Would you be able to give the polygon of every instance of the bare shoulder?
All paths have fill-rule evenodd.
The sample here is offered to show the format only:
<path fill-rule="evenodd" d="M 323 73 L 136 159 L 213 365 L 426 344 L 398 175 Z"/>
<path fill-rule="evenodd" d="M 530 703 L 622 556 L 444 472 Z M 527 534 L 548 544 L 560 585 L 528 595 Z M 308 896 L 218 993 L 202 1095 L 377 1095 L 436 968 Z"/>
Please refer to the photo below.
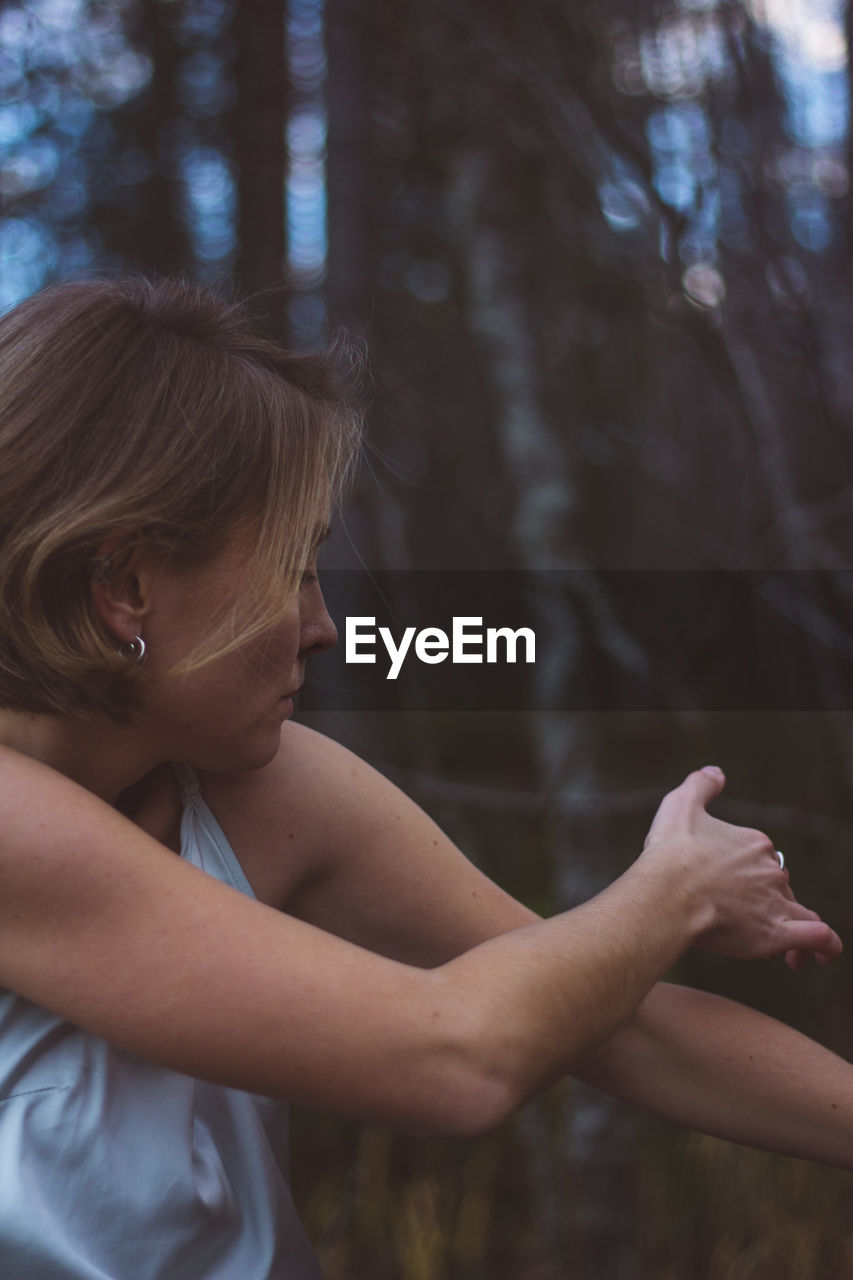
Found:
<path fill-rule="evenodd" d="M 298 723 L 288 722 L 282 728 L 280 751 L 263 769 L 241 774 L 200 773 L 202 792 L 238 856 L 258 897 L 280 908 L 290 904 L 298 891 L 335 873 L 338 859 L 378 821 L 402 822 L 404 810 L 412 820 L 417 808 L 403 793 L 365 761 L 329 737 Z"/>
<path fill-rule="evenodd" d="M 467 1010 L 449 995 L 449 985 L 411 967 L 397 965 L 260 903 L 173 854 L 130 819 L 71 780 L 32 759 L 0 748 L 0 985 L 82 1029 L 152 1063 L 219 1084 L 334 1110 L 378 1123 L 452 1131 L 483 1099 L 482 1081 L 461 1068 Z M 445 1018 L 438 1033 L 433 1012 L 438 1002 L 458 1029 L 449 1037 Z"/>
<path fill-rule="evenodd" d="M 257 894 L 262 900 L 327 931 L 395 959 L 430 968 L 496 934 L 528 923 L 536 917 L 477 869 L 424 810 L 375 768 L 336 742 L 303 726 L 289 722 L 283 729 L 280 751 L 270 765 L 250 775 L 204 775 L 205 796 L 232 843 Z"/>

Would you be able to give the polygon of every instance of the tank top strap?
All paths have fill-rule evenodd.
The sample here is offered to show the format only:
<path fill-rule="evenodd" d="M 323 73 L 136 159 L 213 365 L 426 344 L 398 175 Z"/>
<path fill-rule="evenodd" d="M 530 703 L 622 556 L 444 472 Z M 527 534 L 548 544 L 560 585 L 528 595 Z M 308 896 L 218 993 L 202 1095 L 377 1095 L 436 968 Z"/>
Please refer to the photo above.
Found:
<path fill-rule="evenodd" d="M 201 796 L 199 781 L 194 769 L 190 766 L 176 762 L 171 763 L 180 788 L 182 806 L 186 806 L 190 800 Z"/>

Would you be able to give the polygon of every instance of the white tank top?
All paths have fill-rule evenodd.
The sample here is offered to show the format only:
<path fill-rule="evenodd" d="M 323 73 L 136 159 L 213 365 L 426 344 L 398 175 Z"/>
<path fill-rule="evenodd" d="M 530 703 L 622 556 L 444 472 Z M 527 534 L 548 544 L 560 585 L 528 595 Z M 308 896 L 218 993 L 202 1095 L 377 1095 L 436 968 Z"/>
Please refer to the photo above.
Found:
<path fill-rule="evenodd" d="M 0 1275 L 11 1280 L 321 1280 L 320 1268 L 295 1213 L 287 1179 L 288 1110 L 283 1103 L 200 1081 L 147 1063 L 0 987 Z M 175 765 L 182 790 L 181 856 L 221 881 L 254 896 L 239 863 L 202 796 L 192 769 Z"/>

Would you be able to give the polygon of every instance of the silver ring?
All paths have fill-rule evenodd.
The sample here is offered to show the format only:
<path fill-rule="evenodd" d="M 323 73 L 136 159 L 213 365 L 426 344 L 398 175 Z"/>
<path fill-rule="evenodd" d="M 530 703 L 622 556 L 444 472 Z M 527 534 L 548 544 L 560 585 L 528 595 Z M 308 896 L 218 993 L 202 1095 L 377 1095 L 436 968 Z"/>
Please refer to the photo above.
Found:
<path fill-rule="evenodd" d="M 785 863 L 784 855 L 778 848 L 775 852 L 779 863 L 780 869 L 784 869 Z"/>

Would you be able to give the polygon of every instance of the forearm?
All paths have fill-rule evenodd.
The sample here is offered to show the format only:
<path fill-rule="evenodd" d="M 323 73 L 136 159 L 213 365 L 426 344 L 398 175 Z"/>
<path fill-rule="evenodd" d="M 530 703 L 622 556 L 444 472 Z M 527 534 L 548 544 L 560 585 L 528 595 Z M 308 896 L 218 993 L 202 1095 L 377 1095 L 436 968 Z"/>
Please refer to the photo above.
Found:
<path fill-rule="evenodd" d="M 704 906 L 676 876 L 664 876 L 658 867 L 637 863 L 595 899 L 559 916 L 489 940 L 433 971 L 458 1024 L 467 1024 L 471 1052 L 478 1055 L 484 1074 L 504 1081 L 510 1106 L 517 1106 L 538 1090 L 572 1069 L 576 1060 L 606 1037 L 634 1011 L 657 980 L 687 948 L 700 928 Z"/>
<path fill-rule="evenodd" d="M 658 983 L 631 1018 L 577 1064 L 573 1074 L 596 1087 L 685 1126 L 731 1141 L 853 1169 L 853 1067 L 835 1054 L 782 1023 L 732 1001 L 690 989 Z"/>

